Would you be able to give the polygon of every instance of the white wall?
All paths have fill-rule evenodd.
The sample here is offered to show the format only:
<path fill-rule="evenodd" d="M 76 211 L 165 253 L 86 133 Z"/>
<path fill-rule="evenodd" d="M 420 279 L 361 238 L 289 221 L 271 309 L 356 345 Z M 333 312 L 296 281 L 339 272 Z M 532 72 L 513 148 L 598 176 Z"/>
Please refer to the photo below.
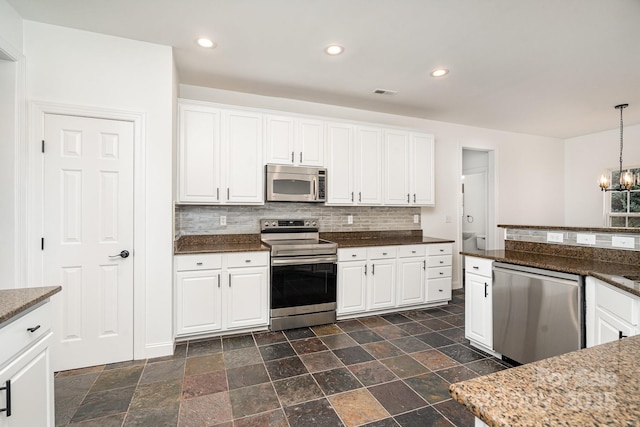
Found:
<path fill-rule="evenodd" d="M 2 50 L 3 46 L 9 45 L 21 52 L 23 41 L 22 43 L 23 36 L 22 17 L 4 0 L 0 0 L 0 50 Z"/>
<path fill-rule="evenodd" d="M 603 195 L 598 185 L 599 177 L 608 170 L 619 168 L 619 128 L 565 140 L 565 225 L 603 227 Z M 640 125 L 624 127 L 623 167 L 640 167 Z M 616 122 L 614 115 L 612 123 Z"/>
<path fill-rule="evenodd" d="M 146 125 L 144 132 L 145 153 L 136 153 L 136 168 L 146 168 L 144 195 L 145 199 L 143 220 L 135 224 L 137 236 L 141 226 L 146 235 L 144 239 L 135 243 L 135 254 L 143 259 L 143 272 L 136 272 L 135 295 L 135 358 L 143 358 L 166 354 L 172 351 L 172 191 L 172 138 L 174 69 L 171 47 L 152 44 L 28 21 L 24 21 L 24 50 L 28 64 L 27 80 L 29 101 L 36 101 L 144 113 Z M 40 212 L 31 212 L 30 218 L 35 225 L 39 219 Z"/>
<path fill-rule="evenodd" d="M 187 85 L 180 85 L 180 97 L 189 99 L 284 111 L 413 128 L 435 134 L 436 146 L 436 207 L 422 209 L 422 227 L 425 235 L 459 241 L 461 232 L 457 217 L 460 200 L 460 184 L 462 157 L 462 147 L 496 151 L 496 164 L 497 222 L 533 225 L 562 225 L 564 219 L 563 202 L 563 183 L 564 149 L 562 140 L 486 129 L 343 107 L 242 93 Z M 459 286 L 458 269 L 454 265 L 454 287 Z M 454 247 L 454 254 L 459 251 L 457 243 Z M 493 230 L 498 235 L 500 230 Z"/>

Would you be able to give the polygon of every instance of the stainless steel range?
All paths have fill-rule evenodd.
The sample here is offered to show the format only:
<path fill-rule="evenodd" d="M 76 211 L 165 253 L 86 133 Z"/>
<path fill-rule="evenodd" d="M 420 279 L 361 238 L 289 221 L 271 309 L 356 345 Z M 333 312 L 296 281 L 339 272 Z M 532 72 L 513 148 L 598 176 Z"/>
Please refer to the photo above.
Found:
<path fill-rule="evenodd" d="M 261 224 L 261 240 L 271 248 L 271 302 L 270 313 L 272 330 L 280 330 L 331 323 L 336 321 L 336 300 L 337 244 L 319 238 L 318 219 L 283 220 L 271 219 L 262 219 Z"/>

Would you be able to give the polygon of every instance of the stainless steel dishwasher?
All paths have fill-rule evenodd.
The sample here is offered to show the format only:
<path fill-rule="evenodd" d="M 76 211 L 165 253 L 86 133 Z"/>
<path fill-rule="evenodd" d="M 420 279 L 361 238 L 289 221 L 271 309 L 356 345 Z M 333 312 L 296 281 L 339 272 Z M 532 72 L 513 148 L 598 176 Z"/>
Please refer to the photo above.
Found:
<path fill-rule="evenodd" d="M 497 262 L 494 266 L 493 299 L 493 338 L 494 350 L 506 357 L 520 363 L 527 363 L 584 348 L 584 330 L 583 277 L 578 275 Z"/>

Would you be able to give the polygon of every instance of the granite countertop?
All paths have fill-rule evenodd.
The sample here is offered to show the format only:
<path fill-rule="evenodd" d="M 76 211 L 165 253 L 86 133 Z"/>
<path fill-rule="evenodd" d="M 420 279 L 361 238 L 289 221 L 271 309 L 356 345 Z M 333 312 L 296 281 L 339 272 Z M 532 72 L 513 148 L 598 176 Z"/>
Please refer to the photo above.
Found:
<path fill-rule="evenodd" d="M 0 290 L 0 325 L 8 321 L 33 306 L 55 294 L 61 291 L 61 286 L 53 286 L 49 287 L 20 288 L 14 289 Z"/>
<path fill-rule="evenodd" d="M 524 426 L 636 426 L 640 419 L 640 364 L 637 359 L 640 352 L 640 336 L 633 336 L 628 338 L 546 359 L 451 385 L 449 389 L 451 397 L 491 427 Z"/>
<path fill-rule="evenodd" d="M 423 236 L 421 230 L 410 230 L 406 231 L 384 231 L 352 232 L 332 232 L 320 233 L 321 238 L 337 243 L 339 248 L 382 246 L 389 246 L 419 244 L 453 243 L 453 240 L 443 239 Z"/>
<path fill-rule="evenodd" d="M 507 229 L 521 229 L 544 230 L 556 230 L 593 232 L 620 234 L 640 234 L 640 228 L 623 228 L 601 227 L 581 227 L 559 226 L 537 225 L 524 225 L 502 224 L 498 224 L 497 227 Z"/>
<path fill-rule="evenodd" d="M 196 235 L 182 236 L 174 242 L 174 254 L 193 254 L 223 252 L 241 252 L 264 251 L 270 251 L 269 247 L 263 244 L 260 240 L 260 234 L 232 234 L 228 235 Z"/>
<path fill-rule="evenodd" d="M 599 261 L 592 258 L 579 258 L 540 253 L 509 250 L 477 250 L 473 251 L 462 251 L 461 255 L 480 257 L 513 264 L 546 269 L 594 277 L 604 281 L 620 289 L 640 297 L 640 266 L 636 264 L 629 264 Z"/>

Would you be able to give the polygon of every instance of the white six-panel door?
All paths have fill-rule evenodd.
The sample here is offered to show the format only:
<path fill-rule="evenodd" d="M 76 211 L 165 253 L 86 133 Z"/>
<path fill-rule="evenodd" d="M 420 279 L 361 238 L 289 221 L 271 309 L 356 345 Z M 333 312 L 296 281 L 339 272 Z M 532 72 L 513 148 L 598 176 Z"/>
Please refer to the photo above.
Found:
<path fill-rule="evenodd" d="M 132 122 L 50 114 L 45 114 L 44 131 L 45 140 L 44 167 L 43 264 L 44 284 L 62 286 L 61 297 L 54 300 L 57 318 L 53 350 L 53 363 L 55 371 L 133 359 L 133 155 L 134 127 Z M 129 251 L 129 257 L 119 256 L 123 251 Z"/>

